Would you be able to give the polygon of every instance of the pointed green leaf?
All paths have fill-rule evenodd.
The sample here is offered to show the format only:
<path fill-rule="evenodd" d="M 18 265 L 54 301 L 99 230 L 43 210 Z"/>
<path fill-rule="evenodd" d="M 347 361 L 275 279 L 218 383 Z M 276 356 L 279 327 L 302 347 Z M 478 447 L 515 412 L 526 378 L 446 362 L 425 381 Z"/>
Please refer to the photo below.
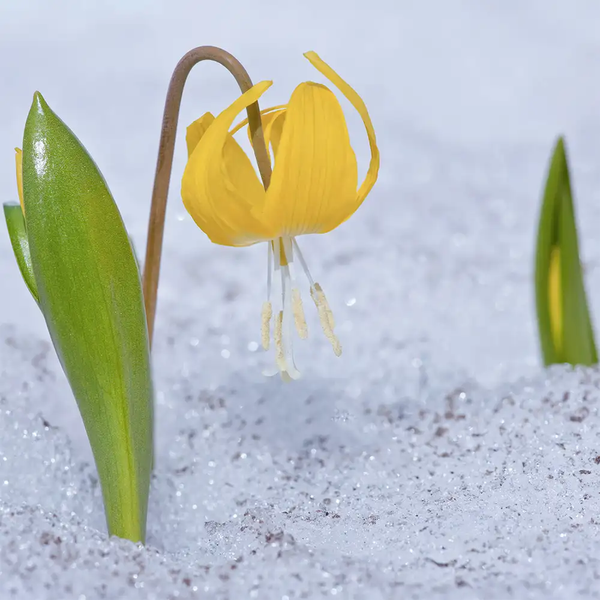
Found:
<path fill-rule="evenodd" d="M 38 302 L 37 286 L 32 268 L 28 237 L 24 218 L 20 204 L 10 203 L 4 204 L 4 213 L 11 243 L 17 262 L 21 274 L 29 290 L 36 302 Z"/>
<path fill-rule="evenodd" d="M 549 169 L 540 217 L 537 242 L 535 276 L 536 304 L 540 342 L 544 364 L 564 363 L 590 365 L 598 362 L 592 324 L 588 308 L 578 246 L 578 239 L 569 172 L 564 140 L 560 137 L 556 144 Z"/>
<path fill-rule="evenodd" d="M 72 132 L 49 107 L 40 94 L 36 93 L 26 124 L 23 147 L 23 177 L 24 203 L 32 263 L 41 307 L 52 339 L 80 409 L 93 451 L 102 487 L 109 533 L 136 541 L 144 539 L 152 452 L 152 388 L 147 330 L 139 272 L 123 222 L 102 175 L 85 149 Z"/>

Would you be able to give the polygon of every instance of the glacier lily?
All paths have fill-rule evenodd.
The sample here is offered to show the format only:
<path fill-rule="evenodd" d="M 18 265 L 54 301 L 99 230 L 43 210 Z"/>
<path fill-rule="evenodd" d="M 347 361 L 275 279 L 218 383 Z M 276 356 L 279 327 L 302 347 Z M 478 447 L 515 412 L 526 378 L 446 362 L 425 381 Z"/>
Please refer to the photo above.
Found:
<path fill-rule="evenodd" d="M 371 154 L 370 163 L 364 181 L 358 186 L 357 162 L 351 143 L 343 111 L 334 93 L 321 83 L 305 82 L 296 87 L 288 103 L 261 111 L 265 142 L 273 155 L 273 173 L 268 187 L 261 184 L 248 157 L 233 137 L 246 121 L 232 129 L 232 124 L 240 112 L 259 99 L 271 85 L 271 81 L 260 82 L 247 91 L 216 117 L 208 112 L 187 128 L 188 161 L 183 175 L 181 192 L 185 207 L 201 230 L 216 244 L 240 247 L 266 241 L 268 245 L 267 297 L 262 308 L 262 345 L 266 350 L 270 347 L 272 319 L 276 365 L 284 380 L 297 379 L 300 375 L 294 361 L 292 343 L 294 326 L 300 338 L 307 338 L 307 327 L 295 272 L 296 260 L 308 279 L 311 296 L 316 306 L 322 328 L 336 355 L 341 355 L 341 345 L 335 334 L 333 315 L 322 288 L 311 276 L 296 239 L 298 235 L 329 232 L 348 219 L 360 206 L 376 182 L 380 162 L 374 129 L 365 104 L 356 92 L 314 52 L 307 52 L 305 56 L 315 68 L 331 81 L 359 113 L 367 133 Z M 273 275 L 279 275 L 281 290 L 273 319 Z"/>

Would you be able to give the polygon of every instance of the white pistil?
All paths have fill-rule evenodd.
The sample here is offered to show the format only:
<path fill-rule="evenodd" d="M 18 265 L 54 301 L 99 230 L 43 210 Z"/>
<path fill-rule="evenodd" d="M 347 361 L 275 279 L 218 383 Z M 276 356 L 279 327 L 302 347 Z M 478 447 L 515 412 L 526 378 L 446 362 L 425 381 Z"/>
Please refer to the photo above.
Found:
<path fill-rule="evenodd" d="M 285 360 L 287 367 L 287 373 L 291 379 L 299 379 L 300 373 L 296 367 L 293 355 L 293 347 L 292 304 L 291 281 L 289 265 L 281 265 L 282 292 L 283 316 L 283 326 L 282 331 L 283 341 L 283 345 L 285 353 Z"/>
<path fill-rule="evenodd" d="M 272 287 L 273 254 L 272 249 L 272 244 L 268 243 L 268 259 L 267 282 L 267 300 L 262 304 L 261 319 L 261 342 L 264 349 L 268 350 L 270 346 L 270 322 L 272 315 L 271 293 Z"/>
<path fill-rule="evenodd" d="M 271 303 L 271 289 L 273 278 L 273 247 L 269 241 L 269 249 L 267 259 L 267 299 L 263 303 L 260 318 L 260 340 L 264 349 L 268 350 L 271 343 L 271 318 L 273 315 L 273 306 Z"/>
<path fill-rule="evenodd" d="M 282 240 L 279 238 L 270 243 L 273 250 L 274 262 L 275 271 L 281 271 L 281 308 L 278 312 L 275 318 L 274 329 L 276 363 L 282 378 L 286 381 L 300 378 L 300 373 L 296 368 L 294 363 L 292 347 L 291 302 L 291 279 L 288 265 L 282 265 Z M 288 262 L 285 253 L 283 256 L 284 262 Z"/>

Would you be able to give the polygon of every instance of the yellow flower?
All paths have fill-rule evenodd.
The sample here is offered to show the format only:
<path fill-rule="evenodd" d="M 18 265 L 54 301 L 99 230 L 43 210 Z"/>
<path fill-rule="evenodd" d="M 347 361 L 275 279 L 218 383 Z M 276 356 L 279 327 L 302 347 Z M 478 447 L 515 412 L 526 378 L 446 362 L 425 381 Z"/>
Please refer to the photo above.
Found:
<path fill-rule="evenodd" d="M 265 142 L 272 151 L 274 163 L 271 181 L 267 191 L 263 188 L 249 159 L 232 135 L 246 122 L 231 130 L 234 119 L 244 109 L 259 99 L 273 83 L 266 80 L 255 85 L 216 117 L 208 112 L 187 128 L 187 142 L 189 158 L 182 180 L 182 198 L 186 208 L 196 223 L 214 243 L 231 246 L 245 246 L 263 241 L 268 242 L 268 267 L 267 298 L 262 310 L 262 344 L 267 350 L 270 343 L 270 323 L 273 311 L 271 297 L 273 271 L 281 276 L 281 301 L 274 319 L 274 336 L 277 366 L 284 379 L 296 379 L 300 375 L 294 363 L 291 343 L 294 325 L 301 339 L 308 335 L 294 269 L 296 258 L 308 278 L 311 296 L 317 308 L 322 328 L 337 355 L 341 355 L 341 346 L 334 332 L 334 320 L 321 286 L 313 281 L 295 237 L 304 234 L 329 232 L 349 218 L 362 203 L 376 181 L 379 167 L 379 153 L 374 130 L 364 102 L 350 86 L 312 51 L 303 55 L 341 91 L 359 113 L 367 132 L 371 153 L 371 159 L 366 177 L 358 188 L 357 164 L 342 109 L 335 95 L 324 85 L 307 81 L 298 85 L 287 104 L 262 111 Z"/>

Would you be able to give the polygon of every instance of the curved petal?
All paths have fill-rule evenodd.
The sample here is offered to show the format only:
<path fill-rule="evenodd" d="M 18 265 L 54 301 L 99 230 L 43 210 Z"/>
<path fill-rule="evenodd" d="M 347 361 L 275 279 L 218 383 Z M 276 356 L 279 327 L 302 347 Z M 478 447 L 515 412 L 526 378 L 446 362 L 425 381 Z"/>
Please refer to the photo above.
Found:
<path fill-rule="evenodd" d="M 257 100 L 273 82 L 265 81 L 254 86 L 216 117 L 202 134 L 191 155 L 184 171 L 181 193 L 184 205 L 196 223 L 214 243 L 232 246 L 245 246 L 274 237 L 272 231 L 262 223 L 260 217 L 265 198 L 264 190 L 249 159 L 228 131 L 239 112 Z"/>
<path fill-rule="evenodd" d="M 209 111 L 186 128 L 186 143 L 188 154 L 188 159 L 190 158 L 198 143 L 210 125 L 214 122 L 215 118 Z"/>
<path fill-rule="evenodd" d="M 286 108 L 288 105 L 277 105 L 260 111 L 261 119 L 264 126 L 267 116 L 268 115 L 273 112 L 279 111 Z M 248 125 L 248 118 L 246 118 L 236 125 L 230 132 L 233 135 L 245 126 Z"/>
<path fill-rule="evenodd" d="M 18 148 L 15 148 L 16 177 L 17 179 L 18 194 L 21 207 L 23 214 L 25 213 L 24 206 L 23 193 L 22 170 L 22 150 Z"/>
<path fill-rule="evenodd" d="M 261 117 L 263 129 L 264 141 L 269 150 L 271 144 L 273 151 L 273 155 L 276 156 L 278 150 L 283 124 L 285 120 L 285 116 L 287 105 L 279 105 L 261 111 Z M 248 124 L 248 119 L 245 119 L 231 130 L 232 136 L 240 130 L 240 129 Z M 249 126 L 247 132 L 250 143 L 252 144 L 252 136 Z"/>
<path fill-rule="evenodd" d="M 376 141 L 376 136 L 367 108 L 363 101 L 354 89 L 350 86 L 326 63 L 314 52 L 311 51 L 304 54 L 311 64 L 334 84 L 350 102 L 360 115 L 367 133 L 371 154 L 371 158 L 367 174 L 358 191 L 357 198 L 357 205 L 355 209 L 362 203 L 376 182 L 380 164 L 380 156 Z"/>
<path fill-rule="evenodd" d="M 269 141 L 272 147 L 274 156 L 276 159 L 279 149 L 283 129 L 286 119 L 287 110 L 283 110 L 277 112 L 273 118 L 269 121 L 268 136 L 267 138 L 267 132 L 265 129 L 265 140 Z"/>
<path fill-rule="evenodd" d="M 350 144 L 348 132 L 342 109 L 335 95 L 323 85 L 307 82 L 299 85 L 292 94 L 285 117 L 285 125 L 282 129 L 276 162 L 264 210 L 266 222 L 280 226 L 280 235 L 293 236 L 308 233 L 324 232 L 333 229 L 349 216 L 349 211 L 356 203 L 357 171 L 356 159 Z"/>
<path fill-rule="evenodd" d="M 277 155 L 282 132 L 283 123 L 285 122 L 286 108 L 280 109 L 267 114 L 262 118 L 264 141 L 269 151 L 272 147 L 274 159 Z M 252 145 L 252 136 L 250 128 L 248 126 L 247 131 L 249 140 Z"/>
<path fill-rule="evenodd" d="M 276 154 L 281 135 L 281 127 L 276 127 L 276 123 L 280 122 L 281 117 L 285 118 L 286 108 L 283 108 L 269 113 L 264 116 L 262 120 L 263 122 L 263 129 L 265 144 L 269 150 L 272 145 L 274 157 Z M 250 128 L 248 127 L 247 131 L 250 142 L 252 143 L 252 140 Z M 275 138 L 273 138 L 273 134 L 275 134 Z"/>

